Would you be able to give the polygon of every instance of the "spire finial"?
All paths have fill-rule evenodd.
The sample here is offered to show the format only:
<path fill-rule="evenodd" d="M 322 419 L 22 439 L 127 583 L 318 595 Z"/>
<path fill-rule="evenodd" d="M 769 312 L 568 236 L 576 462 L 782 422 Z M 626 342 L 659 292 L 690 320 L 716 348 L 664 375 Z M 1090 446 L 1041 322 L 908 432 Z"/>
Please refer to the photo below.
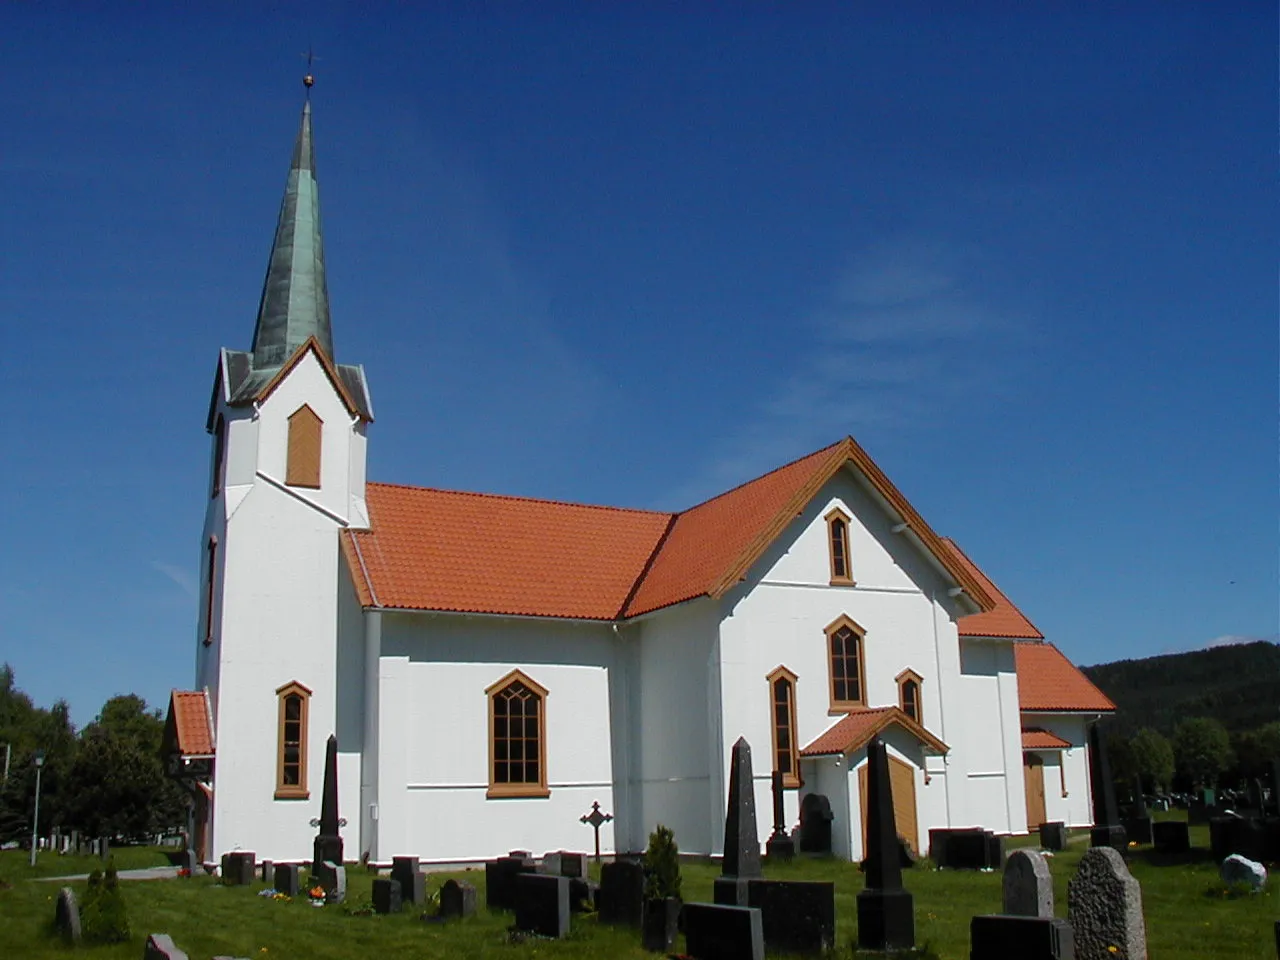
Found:
<path fill-rule="evenodd" d="M 314 55 L 310 45 L 305 55 L 307 62 L 307 71 L 303 79 L 303 84 L 306 89 L 308 100 L 310 95 L 310 89 L 314 86 L 315 80 L 312 70 L 313 61 L 317 59 Z"/>

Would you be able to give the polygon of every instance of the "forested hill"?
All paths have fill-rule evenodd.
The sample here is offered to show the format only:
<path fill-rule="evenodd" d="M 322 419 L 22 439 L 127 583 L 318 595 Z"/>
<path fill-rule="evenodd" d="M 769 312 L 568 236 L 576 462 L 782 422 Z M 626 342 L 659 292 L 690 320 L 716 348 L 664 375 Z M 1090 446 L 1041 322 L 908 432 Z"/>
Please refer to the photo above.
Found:
<path fill-rule="evenodd" d="M 1190 717 L 1213 717 L 1234 733 L 1250 730 L 1280 719 L 1280 645 L 1260 641 L 1255 643 L 1224 646 L 1198 651 L 1102 664 L 1082 668 L 1084 673 L 1117 704 L 1116 731 L 1127 735 L 1143 727 L 1152 727 L 1169 736 L 1179 720 Z"/>

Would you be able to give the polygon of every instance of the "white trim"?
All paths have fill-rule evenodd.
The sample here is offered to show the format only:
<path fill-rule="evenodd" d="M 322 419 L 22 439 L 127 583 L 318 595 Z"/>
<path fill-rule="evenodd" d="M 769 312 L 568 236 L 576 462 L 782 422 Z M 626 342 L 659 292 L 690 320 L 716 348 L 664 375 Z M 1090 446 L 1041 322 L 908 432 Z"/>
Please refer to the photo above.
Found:
<path fill-rule="evenodd" d="M 293 488 L 259 469 L 255 471 L 257 476 L 303 503 L 345 527 L 349 525 L 347 519 L 308 497 L 301 494 Z"/>

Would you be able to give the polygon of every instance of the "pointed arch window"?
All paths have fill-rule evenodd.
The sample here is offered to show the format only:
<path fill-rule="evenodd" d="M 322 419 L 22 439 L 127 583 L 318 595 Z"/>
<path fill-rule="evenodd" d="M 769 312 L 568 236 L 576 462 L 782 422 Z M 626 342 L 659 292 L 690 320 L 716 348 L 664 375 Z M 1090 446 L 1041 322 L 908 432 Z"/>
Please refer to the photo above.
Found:
<path fill-rule="evenodd" d="M 914 670 L 906 669 L 896 679 L 899 691 L 899 704 L 904 713 L 911 719 L 917 723 L 923 725 L 922 690 L 922 678 Z"/>
<path fill-rule="evenodd" d="M 211 498 L 217 497 L 223 486 L 223 473 L 226 439 L 226 424 L 223 414 L 218 414 L 216 421 L 214 435 L 214 448 L 211 487 Z"/>
<path fill-rule="evenodd" d="M 830 703 L 832 712 L 845 712 L 866 707 L 865 670 L 865 631 L 852 619 L 843 615 L 826 628 L 830 670 Z"/>
<path fill-rule="evenodd" d="M 214 617 L 216 602 L 216 598 L 218 550 L 218 538 L 211 535 L 207 543 L 206 554 L 205 598 L 203 642 L 206 646 L 212 644 L 214 636 Z"/>
<path fill-rule="evenodd" d="M 514 670 L 485 690 L 489 702 L 490 780 L 487 797 L 548 797 L 546 758 L 546 704 L 547 690 L 519 670 Z"/>
<path fill-rule="evenodd" d="M 850 518 L 841 508 L 834 508 L 825 515 L 828 529 L 828 539 L 830 566 L 830 584 L 835 585 L 854 585 L 851 568 L 849 537 L 850 531 Z"/>
<path fill-rule="evenodd" d="M 296 681 L 292 681 L 277 690 L 278 710 L 277 773 L 275 799 L 308 799 L 307 778 L 307 757 L 309 702 L 312 691 Z"/>
<path fill-rule="evenodd" d="M 320 477 L 323 422 L 309 406 L 304 404 L 288 417 L 288 430 L 286 480 L 286 485 L 315 489 L 320 487 Z"/>
<path fill-rule="evenodd" d="M 797 742 L 795 688 L 797 676 L 784 666 L 780 666 L 767 676 L 770 691 L 773 756 L 773 770 L 782 774 L 784 788 L 796 788 L 800 787 L 798 746 Z"/>

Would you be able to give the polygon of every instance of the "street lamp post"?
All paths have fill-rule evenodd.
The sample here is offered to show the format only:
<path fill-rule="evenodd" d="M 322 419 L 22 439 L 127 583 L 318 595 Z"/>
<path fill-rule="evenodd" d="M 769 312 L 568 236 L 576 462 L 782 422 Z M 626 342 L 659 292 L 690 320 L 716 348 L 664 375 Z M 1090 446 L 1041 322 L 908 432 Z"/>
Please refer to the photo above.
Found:
<path fill-rule="evenodd" d="M 38 824 L 41 775 L 46 753 L 41 749 L 36 749 L 34 756 L 34 760 L 37 772 L 36 778 L 35 801 L 30 859 L 30 866 L 35 867 L 38 842 Z"/>

